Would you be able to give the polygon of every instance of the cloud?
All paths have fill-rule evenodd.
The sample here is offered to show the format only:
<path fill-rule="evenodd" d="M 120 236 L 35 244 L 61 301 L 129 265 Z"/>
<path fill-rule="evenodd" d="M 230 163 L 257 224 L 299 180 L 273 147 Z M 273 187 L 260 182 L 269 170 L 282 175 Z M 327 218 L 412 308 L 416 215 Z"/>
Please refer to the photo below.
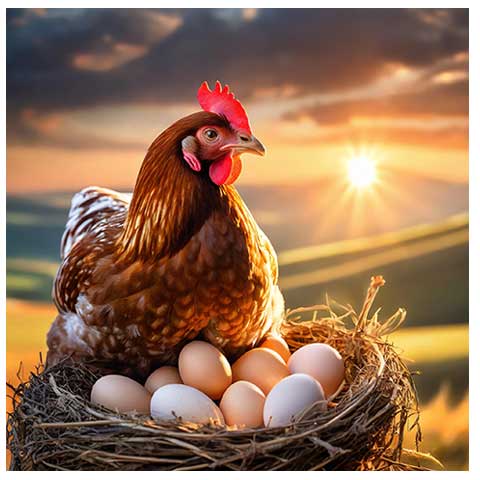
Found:
<path fill-rule="evenodd" d="M 181 102 L 194 102 L 196 87 L 205 79 L 211 82 L 217 79 L 230 83 L 237 96 L 246 101 L 267 98 L 271 101 L 346 92 L 373 84 L 396 69 L 412 72 L 428 72 L 436 77 L 426 79 L 428 88 L 417 94 L 392 96 L 379 100 L 356 100 L 324 106 L 315 105 L 290 113 L 291 117 L 306 115 L 322 122 L 337 123 L 347 122 L 355 109 L 374 117 L 377 110 L 389 115 L 407 113 L 415 116 L 426 114 L 458 115 L 465 111 L 465 96 L 446 97 L 459 86 L 466 71 L 468 46 L 468 9 L 431 10 L 389 9 L 259 9 L 255 10 L 221 9 L 180 9 L 162 10 L 140 9 L 57 9 L 40 12 L 11 10 L 7 11 L 7 122 L 9 138 L 32 135 L 39 141 L 42 134 L 25 124 L 20 112 L 31 109 L 44 115 L 91 108 L 95 106 L 152 104 L 165 105 Z M 448 60 L 463 55 L 463 65 Z M 435 65 L 440 65 L 435 72 L 429 70 Z"/>
<path fill-rule="evenodd" d="M 407 93 L 385 95 L 374 98 L 350 99 L 322 105 L 315 105 L 284 115 L 289 120 L 294 120 L 303 117 L 308 117 L 321 124 L 339 124 L 348 123 L 357 117 L 406 117 L 414 119 L 420 117 L 425 118 L 439 116 L 459 116 L 466 117 L 468 113 L 468 81 L 462 80 L 454 83 L 435 83 L 432 87 L 418 91 L 411 91 Z"/>
<path fill-rule="evenodd" d="M 9 146 L 43 146 L 74 150 L 112 150 L 119 149 L 123 151 L 133 151 L 142 152 L 146 149 L 144 142 L 132 139 L 112 138 L 107 135 L 97 134 L 90 131 L 83 131 L 73 124 L 67 114 L 59 113 L 44 113 L 31 108 L 25 108 L 20 113 L 19 117 L 9 129 L 8 142 Z"/>
<path fill-rule="evenodd" d="M 157 45 L 179 28 L 182 22 L 181 17 L 175 14 L 141 9 L 135 10 L 123 9 L 107 10 L 95 9 L 89 10 L 56 9 L 48 10 L 44 15 L 32 17 L 29 11 L 10 14 L 7 23 L 7 87 L 10 105 L 26 104 L 49 109 L 67 109 L 89 104 L 107 103 L 114 97 L 121 98 L 126 92 L 125 84 L 130 80 L 125 75 L 128 69 L 119 74 L 114 71 L 109 75 L 104 73 L 144 55 L 153 45 Z M 100 69 L 102 60 L 108 64 Z M 117 85 L 117 89 L 111 89 L 114 81 Z M 24 20 L 19 26 L 18 20 Z"/>
<path fill-rule="evenodd" d="M 449 71 L 444 71 L 437 74 L 433 77 L 433 83 L 442 84 L 452 84 L 462 80 L 466 80 L 468 77 L 468 73 L 464 70 L 447 70 Z"/>
<path fill-rule="evenodd" d="M 61 126 L 63 122 L 63 117 L 59 114 L 48 114 L 44 116 L 40 114 L 33 109 L 28 108 L 21 111 L 21 119 L 24 125 L 37 133 L 49 135 L 58 131 Z"/>
<path fill-rule="evenodd" d="M 339 147 L 346 148 L 350 146 L 357 148 L 368 146 L 374 148 L 381 147 L 406 146 L 417 147 L 434 148 L 438 151 L 447 149 L 464 150 L 468 149 L 468 127 L 465 122 L 458 119 L 447 118 L 431 121 L 416 121 L 409 118 L 364 118 L 359 121 L 326 125 L 317 123 L 306 117 L 292 121 L 284 120 L 276 123 L 267 140 L 267 144 L 281 142 L 282 147 L 296 148 L 313 147 L 320 149 Z"/>
<path fill-rule="evenodd" d="M 288 132 L 293 124 L 298 126 L 292 131 L 298 140 L 304 143 L 313 142 L 351 144 L 371 143 L 376 144 L 399 144 L 443 148 L 468 149 L 468 82 L 462 80 L 454 83 L 436 83 L 432 86 L 423 90 L 382 96 L 357 99 L 350 99 L 324 104 L 319 104 L 287 113 L 283 117 L 286 127 L 284 132 L 278 134 L 294 143 L 296 138 L 289 138 Z M 303 136 L 299 136 L 299 129 L 307 133 Z"/>
<path fill-rule="evenodd" d="M 141 58 L 148 52 L 150 47 L 166 38 L 180 26 L 182 22 L 179 16 L 162 14 L 157 12 L 135 12 L 135 16 L 140 17 L 130 19 L 122 10 L 115 18 L 107 30 L 89 50 L 73 54 L 72 65 L 78 69 L 104 72 L 128 63 L 134 59 Z M 140 24 L 142 28 L 138 30 L 134 23 Z M 96 21 L 101 24 L 105 21 L 101 18 Z M 118 41 L 119 34 L 123 37 Z"/>
<path fill-rule="evenodd" d="M 30 20 L 36 17 L 43 17 L 46 13 L 46 9 L 42 8 L 20 9 L 7 9 L 7 25 L 18 27 L 20 27 L 28 24 Z"/>
<path fill-rule="evenodd" d="M 116 9 L 112 10 L 83 10 L 63 13 L 48 13 L 31 21 L 23 27 L 8 26 L 7 54 L 9 95 L 15 100 L 28 97 L 29 102 L 36 100 L 46 107 L 65 108 L 117 101 L 166 101 L 174 96 L 182 100 L 192 96 L 192 89 L 202 80 L 220 78 L 234 85 L 239 94 L 249 96 L 255 89 L 296 85 L 300 94 L 357 86 L 370 81 L 383 72 L 390 63 L 397 63 L 412 66 L 423 66 L 468 48 L 468 15 L 465 11 L 443 10 L 438 13 L 442 23 L 429 20 L 433 13 L 401 9 L 374 10 L 368 9 L 322 9 L 260 10 L 245 20 L 245 13 L 227 10 L 188 9 L 169 13 L 154 11 Z M 109 36 L 115 40 L 114 44 L 123 43 L 151 47 L 144 56 L 107 75 L 103 72 L 79 72 L 72 64 L 72 57 L 86 52 L 93 53 Z M 41 100 L 37 94 L 41 88 L 44 92 Z M 60 86 L 64 93 L 58 96 Z"/>
<path fill-rule="evenodd" d="M 73 56 L 72 63 L 75 68 L 82 70 L 101 71 L 99 72 L 107 71 L 127 63 L 136 58 L 142 57 L 147 51 L 146 47 L 142 45 L 138 45 L 123 43 L 113 43 L 106 52 L 95 52 L 79 53 Z"/>

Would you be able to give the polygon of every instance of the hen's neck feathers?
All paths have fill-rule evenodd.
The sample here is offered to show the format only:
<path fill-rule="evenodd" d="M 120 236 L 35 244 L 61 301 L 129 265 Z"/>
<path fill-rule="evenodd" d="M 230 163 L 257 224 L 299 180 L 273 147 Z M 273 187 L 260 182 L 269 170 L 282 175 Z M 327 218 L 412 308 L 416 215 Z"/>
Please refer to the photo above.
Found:
<path fill-rule="evenodd" d="M 179 126 L 179 121 L 160 135 L 150 147 L 139 172 L 128 213 L 118 245 L 123 257 L 131 259 L 146 259 L 168 257 L 179 251 L 201 227 L 214 210 L 228 210 L 230 202 L 226 198 L 235 189 L 215 186 L 204 174 L 195 173 L 189 169 L 181 157 L 180 141 L 189 135 L 191 129 Z"/>

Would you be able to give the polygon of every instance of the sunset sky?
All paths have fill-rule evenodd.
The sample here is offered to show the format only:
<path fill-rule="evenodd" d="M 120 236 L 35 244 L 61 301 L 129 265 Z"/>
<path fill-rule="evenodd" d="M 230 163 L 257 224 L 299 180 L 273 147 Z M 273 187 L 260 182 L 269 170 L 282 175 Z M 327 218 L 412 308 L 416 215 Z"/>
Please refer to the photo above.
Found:
<path fill-rule="evenodd" d="M 227 82 L 246 107 L 255 134 L 268 147 L 266 158 L 247 158 L 239 183 L 287 183 L 337 174 L 354 151 L 368 150 L 384 168 L 394 167 L 460 183 L 468 181 L 468 11 L 464 9 L 435 10 L 305 9 L 292 10 L 218 9 L 158 10 L 8 9 L 7 14 L 7 190 L 12 193 L 52 190 L 70 190 L 93 184 L 111 187 L 131 187 L 146 150 L 157 134 L 181 116 L 199 110 L 195 94 L 202 80 Z"/>

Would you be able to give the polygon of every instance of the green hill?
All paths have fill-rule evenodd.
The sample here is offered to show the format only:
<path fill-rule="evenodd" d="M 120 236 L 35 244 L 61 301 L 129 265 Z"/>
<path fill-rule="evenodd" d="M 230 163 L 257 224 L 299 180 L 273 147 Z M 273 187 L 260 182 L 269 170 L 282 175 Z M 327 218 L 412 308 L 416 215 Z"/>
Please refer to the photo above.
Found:
<path fill-rule="evenodd" d="M 362 299 L 371 274 L 382 274 L 388 283 L 380 292 L 376 304 L 382 306 L 387 313 L 395 311 L 400 306 L 408 310 L 406 326 L 468 323 L 468 215 L 457 215 L 439 223 L 409 228 L 393 233 L 315 247 L 291 250 L 279 254 L 280 284 L 289 307 L 324 303 L 326 293 L 340 303 L 350 303 L 354 299 Z M 352 305 L 358 309 L 362 305 Z"/>

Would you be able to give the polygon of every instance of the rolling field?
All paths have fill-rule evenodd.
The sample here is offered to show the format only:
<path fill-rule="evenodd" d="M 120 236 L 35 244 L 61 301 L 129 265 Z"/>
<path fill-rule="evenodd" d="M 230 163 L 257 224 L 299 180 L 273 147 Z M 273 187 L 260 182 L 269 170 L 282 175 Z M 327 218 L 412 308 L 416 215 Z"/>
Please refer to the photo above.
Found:
<path fill-rule="evenodd" d="M 292 250 L 279 254 L 281 286 L 289 307 L 322 303 L 326 293 L 342 304 L 352 303 L 354 307 L 361 308 L 360 304 L 354 302 L 362 301 L 369 277 L 374 274 L 383 274 L 387 283 L 379 292 L 377 302 L 387 313 L 395 311 L 399 307 L 404 307 L 408 311 L 406 326 L 468 323 L 468 216 L 459 215 L 432 225 L 423 225 L 387 234 L 318 247 Z"/>

